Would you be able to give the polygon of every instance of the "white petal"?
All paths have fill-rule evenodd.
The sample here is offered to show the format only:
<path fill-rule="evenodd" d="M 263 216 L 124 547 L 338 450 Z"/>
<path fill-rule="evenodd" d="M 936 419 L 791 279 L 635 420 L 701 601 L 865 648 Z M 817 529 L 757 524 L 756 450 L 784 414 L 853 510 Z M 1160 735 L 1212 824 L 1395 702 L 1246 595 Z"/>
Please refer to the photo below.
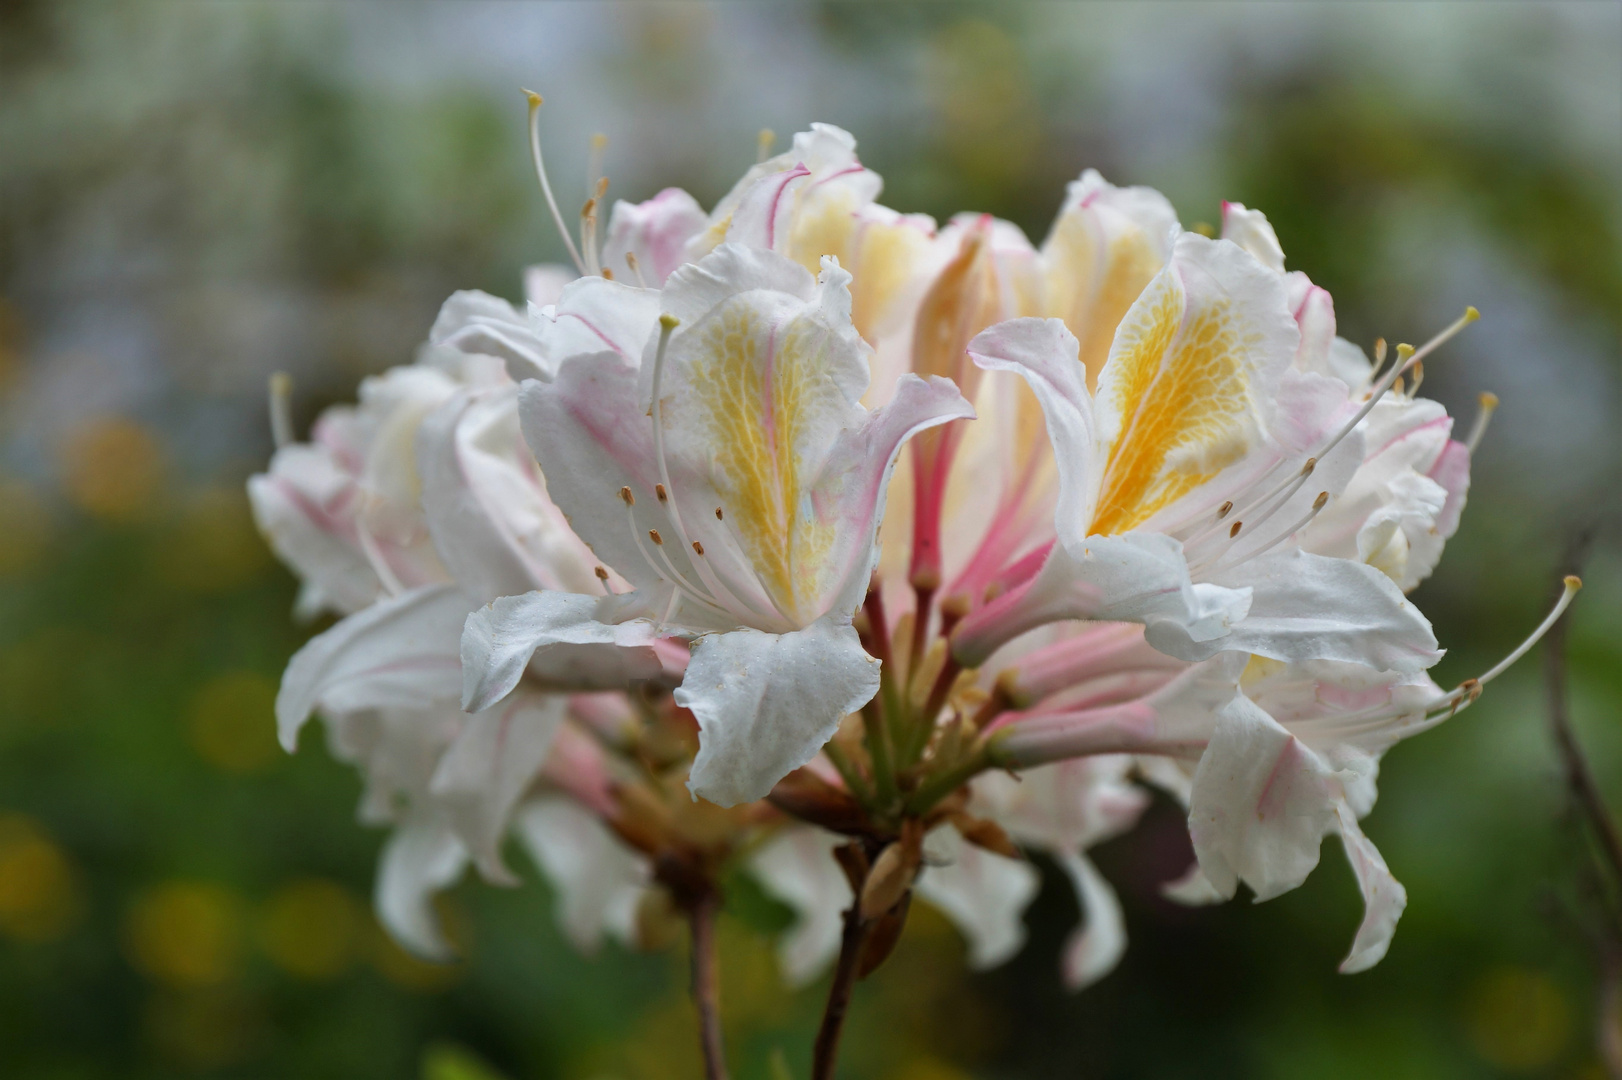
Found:
<path fill-rule="evenodd" d="M 301 597 L 301 608 L 312 616 L 327 608 L 343 616 L 371 604 L 383 591 L 382 583 L 358 545 L 352 520 L 357 494 L 353 477 L 340 469 L 325 446 L 294 444 L 276 451 L 268 473 L 252 476 L 247 485 L 255 522 L 276 553 L 303 580 L 308 599 Z"/>
<path fill-rule="evenodd" d="M 688 242 L 705 228 L 707 216 L 696 200 L 688 193 L 678 188 L 666 188 L 650 199 L 636 204 L 616 200 L 610 216 L 601 262 L 616 275 L 629 281 L 640 280 L 653 289 L 661 287 L 670 273 L 685 261 L 685 249 Z M 626 254 L 635 255 L 638 271 L 631 271 Z"/>
<path fill-rule="evenodd" d="M 426 586 L 374 604 L 307 642 L 289 661 L 275 705 L 280 739 L 289 752 L 296 746 L 298 731 L 313 710 L 319 708 L 337 713 L 393 707 L 413 708 L 434 702 L 455 702 L 463 679 L 458 650 L 461 627 L 473 605 L 455 586 Z"/>
<path fill-rule="evenodd" d="M 592 554 L 568 527 L 559 509 L 551 503 L 533 459 L 518 430 L 516 386 L 478 394 L 464 391 L 426 417 L 418 432 L 416 448 L 422 483 L 421 500 L 427 523 L 442 561 L 461 587 L 472 596 L 485 601 L 542 588 L 583 591 L 595 584 Z"/>
<path fill-rule="evenodd" d="M 1086 372 L 1078 360 L 1078 342 L 1061 320 L 1022 318 L 999 323 L 975 337 L 969 344 L 969 356 L 983 369 L 1013 371 L 1025 379 L 1039 402 L 1053 446 L 1059 477 L 1059 492 L 1055 520 L 1079 527 L 1091 519 L 1095 479 L 1093 402 L 1085 384 Z"/>
<path fill-rule="evenodd" d="M 654 644 L 658 635 L 651 624 L 638 621 L 613 625 L 596 620 L 602 598 L 579 594 L 543 591 L 501 598 L 466 617 L 460 648 L 464 708 L 474 712 L 489 708 L 516 687 L 527 669 L 552 687 L 582 690 L 617 688 L 635 680 L 658 677 L 664 670 Z"/>
<path fill-rule="evenodd" d="M 750 867 L 766 891 L 795 910 L 797 923 L 784 933 L 778 945 L 779 961 L 788 984 L 797 988 L 814 980 L 827 968 L 839 951 L 843 927 L 843 912 L 854 899 L 847 878 L 832 854 L 832 848 L 844 842 L 839 836 L 813 827 L 791 825 L 750 858 Z"/>
<path fill-rule="evenodd" d="M 1160 894 L 1173 902 L 1187 906 L 1204 906 L 1219 903 L 1226 899 L 1212 884 L 1201 869 L 1196 860 L 1181 877 L 1161 885 Z"/>
<path fill-rule="evenodd" d="M 1295 550 L 1265 554 L 1217 577 L 1218 584 L 1231 588 L 1251 591 L 1250 611 L 1223 640 L 1202 642 L 1153 643 L 1180 658 L 1199 659 L 1221 649 L 1236 649 L 1283 661 L 1327 659 L 1362 663 L 1379 669 L 1409 673 L 1431 667 L 1441 657 L 1430 623 L 1385 574 L 1370 566 L 1350 560 L 1327 558 Z"/>
<path fill-rule="evenodd" d="M 489 709 L 467 717 L 458 736 L 441 758 L 428 789 L 488 880 L 501 884 L 518 884 L 502 861 L 500 850 L 513 809 L 540 771 L 568 703 L 564 696 L 520 691 Z"/>
<path fill-rule="evenodd" d="M 431 902 L 434 894 L 458 880 L 469 860 L 465 849 L 447 825 L 429 817 L 408 821 L 391 836 L 385 846 L 375 889 L 375 903 L 381 923 L 404 948 L 428 960 L 451 960 L 455 952 L 442 934 Z"/>
<path fill-rule="evenodd" d="M 969 966 L 977 971 L 991 968 L 1011 958 L 1022 947 L 1027 934 L 1021 917 L 1040 887 L 1040 876 L 1029 863 L 1000 856 L 965 842 L 954 828 L 947 824 L 931 832 L 931 852 L 946 849 L 952 862 L 943 866 L 929 865 L 918 879 L 917 894 L 947 915 L 965 936 L 969 946 Z"/>
<path fill-rule="evenodd" d="M 1285 257 L 1274 229 L 1261 211 L 1248 209 L 1241 203 L 1224 202 L 1222 206 L 1221 237 L 1236 243 L 1269 269 L 1279 274 L 1284 274 Z"/>
<path fill-rule="evenodd" d="M 535 334 L 526 315 L 502 299 L 476 290 L 455 292 L 445 301 L 429 333 L 428 342 L 454 349 L 462 353 L 495 357 L 503 361 L 514 378 L 536 377 L 549 367 L 544 347 Z"/>
<path fill-rule="evenodd" d="M 812 759 L 835 731 L 843 718 L 871 700 L 879 686 L 879 661 L 866 654 L 848 618 L 826 616 L 802 630 L 777 635 L 746 629 L 703 637 L 696 642 L 683 684 L 674 692 L 677 704 L 692 710 L 700 726 L 700 748 L 687 782 L 692 793 L 726 807 L 764 797 L 781 777 Z"/>
<path fill-rule="evenodd" d="M 648 886 L 651 870 L 645 858 L 625 847 L 599 818 L 568 798 L 552 797 L 529 802 L 515 819 L 518 832 L 554 890 L 554 913 L 559 925 L 577 949 L 588 954 L 596 950 L 605 933 L 626 944 L 634 943 L 637 907 Z"/>
<path fill-rule="evenodd" d="M 1241 696 L 1224 706 L 1195 774 L 1189 814 L 1189 827 L 1199 865 L 1218 893 L 1230 898 L 1241 880 L 1250 886 L 1259 902 L 1298 887 L 1318 862 L 1322 836 L 1336 827 L 1335 804 L 1340 795 L 1337 777 L 1314 753 L 1255 705 Z"/>
<path fill-rule="evenodd" d="M 1072 882 L 1082 914 L 1082 925 L 1069 936 L 1063 949 L 1061 967 L 1065 984 L 1071 991 L 1079 991 L 1106 975 L 1119 963 L 1127 944 L 1124 916 L 1115 892 L 1085 855 L 1075 851 L 1058 851 L 1055 857 Z"/>
<path fill-rule="evenodd" d="M 1119 536 L 1092 536 L 1072 545 L 1057 543 L 1033 581 L 964 618 L 951 640 L 954 655 L 967 666 L 978 666 L 998 647 L 1022 633 L 1051 622 L 1074 619 L 1144 623 L 1150 645 L 1180 659 L 1200 659 L 1223 648 L 1229 629 L 1245 617 L 1251 603 L 1248 589 L 1191 583 L 1181 544 L 1166 535 L 1129 532 Z"/>
<path fill-rule="evenodd" d="M 1382 856 L 1361 830 L 1348 806 L 1343 803 L 1337 807 L 1337 820 L 1344 847 L 1365 901 L 1365 915 L 1359 927 L 1350 953 L 1340 966 L 1341 973 L 1353 973 L 1366 970 L 1380 961 L 1386 954 L 1397 923 L 1406 905 L 1406 890 L 1391 874 Z"/>

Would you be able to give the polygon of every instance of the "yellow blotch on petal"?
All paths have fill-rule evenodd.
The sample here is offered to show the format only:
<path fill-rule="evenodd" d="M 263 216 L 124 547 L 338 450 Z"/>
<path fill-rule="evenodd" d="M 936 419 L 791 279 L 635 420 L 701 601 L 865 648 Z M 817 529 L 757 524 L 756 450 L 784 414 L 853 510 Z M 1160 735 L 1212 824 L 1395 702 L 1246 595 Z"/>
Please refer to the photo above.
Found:
<path fill-rule="evenodd" d="M 1255 411 L 1244 350 L 1252 344 L 1234 320 L 1229 299 L 1217 298 L 1186 308 L 1182 290 L 1169 276 L 1158 278 L 1118 333 L 1118 351 L 1098 390 L 1101 410 L 1119 417 L 1118 433 L 1106 450 L 1104 476 L 1090 532 L 1105 535 L 1127 532 L 1210 478 L 1248 451 L 1252 438 Z"/>
<path fill-rule="evenodd" d="M 689 380 L 713 449 L 714 480 L 728 511 L 726 517 L 772 600 L 791 618 L 814 596 L 822 559 L 832 539 L 832 528 L 812 519 L 798 450 L 824 393 L 825 359 L 820 330 L 798 322 L 774 329 L 745 304 L 733 301 L 721 310 L 700 330 L 699 354 Z"/>

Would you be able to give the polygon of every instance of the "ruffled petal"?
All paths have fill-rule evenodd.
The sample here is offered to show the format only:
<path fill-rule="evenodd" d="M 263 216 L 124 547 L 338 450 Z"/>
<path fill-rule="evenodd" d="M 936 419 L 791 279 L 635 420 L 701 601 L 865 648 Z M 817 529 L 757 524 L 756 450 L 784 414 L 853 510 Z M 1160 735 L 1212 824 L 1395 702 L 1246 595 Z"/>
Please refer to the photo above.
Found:
<path fill-rule="evenodd" d="M 1367 970 L 1379 962 L 1386 954 L 1397 924 L 1406 906 L 1407 898 L 1405 888 L 1391 874 L 1382 856 L 1360 829 L 1355 816 L 1343 802 L 1336 807 L 1338 827 L 1347 856 L 1358 882 L 1365 904 L 1365 915 L 1359 927 L 1350 952 L 1338 969 L 1344 974 Z"/>
<path fill-rule="evenodd" d="M 527 670 L 547 686 L 572 690 L 612 689 L 637 680 L 657 678 L 664 674 L 664 660 L 655 646 L 658 635 L 651 623 L 639 621 L 611 624 L 597 620 L 605 598 L 559 592 L 539 591 L 499 599 L 467 616 L 460 642 L 463 705 L 470 713 L 485 710 L 514 690 Z"/>
<path fill-rule="evenodd" d="M 1226 634 L 1244 619 L 1251 603 L 1248 589 L 1191 583 L 1180 543 L 1162 534 L 1130 533 L 1122 536 L 1089 536 L 1073 548 L 1056 544 L 1035 579 L 965 617 L 952 636 L 952 654 L 966 666 L 979 666 L 1000 646 L 1034 627 L 1063 620 L 1078 619 L 1144 623 L 1150 645 L 1180 659 L 1201 659 L 1225 648 Z"/>
<path fill-rule="evenodd" d="M 454 958 L 455 952 L 444 936 L 431 903 L 434 894 L 456 882 L 469 862 L 467 852 L 452 830 L 441 820 L 425 816 L 404 823 L 389 839 L 384 847 L 375 889 L 375 904 L 381 923 L 405 949 L 427 960 L 446 961 Z"/>
<path fill-rule="evenodd" d="M 1074 851 L 1056 852 L 1056 859 L 1071 881 L 1082 913 L 1082 925 L 1068 937 L 1062 951 L 1061 969 L 1065 986 L 1072 991 L 1084 989 L 1112 971 L 1124 954 L 1127 944 L 1124 916 L 1116 893 L 1085 855 Z"/>
<path fill-rule="evenodd" d="M 364 709 L 419 708 L 431 702 L 456 702 L 462 681 L 458 644 L 472 602 L 454 586 L 426 586 L 374 604 L 307 642 L 289 661 L 275 705 L 281 743 L 291 752 L 305 719 L 317 708 L 340 714 Z"/>
<path fill-rule="evenodd" d="M 695 643 L 686 676 L 675 692 L 676 703 L 692 711 L 700 727 L 700 747 L 687 783 L 693 794 L 726 807 L 764 797 L 779 779 L 812 759 L 832 735 L 844 717 L 870 701 L 879 688 L 879 662 L 865 653 L 848 618 L 826 616 L 802 630 L 776 635 L 748 628 L 704 637 Z"/>
<path fill-rule="evenodd" d="M 486 879 L 499 884 L 517 885 L 517 879 L 502 862 L 501 847 L 513 809 L 540 772 L 566 708 L 566 697 L 519 691 L 486 711 L 468 716 L 459 735 L 442 756 L 428 788 L 431 797 L 440 805 Z"/>
<path fill-rule="evenodd" d="M 1249 590 L 1252 598 L 1247 616 L 1234 623 L 1226 638 L 1201 642 L 1169 638 L 1178 628 L 1165 627 L 1166 640 L 1153 643 L 1184 659 L 1201 659 L 1220 650 L 1240 650 L 1283 661 L 1330 659 L 1364 664 L 1383 671 L 1418 672 L 1435 664 L 1442 655 L 1429 622 L 1386 575 L 1371 566 L 1350 560 L 1325 558 L 1296 550 L 1266 554 L 1219 576 L 1218 583 L 1230 589 Z"/>
<path fill-rule="evenodd" d="M 685 261 L 685 249 L 690 240 L 706 228 L 707 216 L 693 196 L 678 188 L 666 188 L 650 199 L 636 204 L 616 200 L 611 213 L 601 262 L 617 276 L 659 289 L 670 274 Z M 627 254 L 634 256 L 637 270 L 632 270 L 626 258 Z"/>
<path fill-rule="evenodd" d="M 554 915 L 560 928 L 580 952 L 594 953 L 605 934 L 628 945 L 635 942 L 637 908 L 651 881 L 651 868 L 645 858 L 627 848 L 598 817 L 566 797 L 547 797 L 524 805 L 515 822 L 519 835 L 552 886 Z"/>
<path fill-rule="evenodd" d="M 968 965 L 975 970 L 985 970 L 1005 962 L 1018 952 L 1027 938 L 1022 916 L 1040 887 L 1040 876 L 1029 863 L 998 855 L 965 842 L 955 828 L 947 824 L 933 831 L 926 844 L 932 857 L 947 860 L 945 865 L 928 865 L 917 880 L 917 894 L 946 914 L 965 936 L 969 947 Z"/>
<path fill-rule="evenodd" d="M 1124 315 L 1170 256 L 1179 227 L 1175 211 L 1163 194 L 1146 187 L 1119 188 L 1106 182 L 1095 170 L 1088 170 L 1068 187 L 1064 204 L 1042 249 L 1046 280 L 1047 312 L 1062 319 L 1081 342 L 1080 358 L 1089 384 L 1096 381 L 1109 353 L 1111 342 Z"/>
<path fill-rule="evenodd" d="M 1259 903 L 1298 887 L 1318 863 L 1321 837 L 1338 826 L 1335 805 L 1340 795 L 1337 775 L 1322 760 L 1256 705 L 1238 696 L 1220 710 L 1210 741 L 1195 773 L 1188 823 L 1199 865 L 1217 892 L 1231 898 L 1241 880 L 1250 887 Z"/>

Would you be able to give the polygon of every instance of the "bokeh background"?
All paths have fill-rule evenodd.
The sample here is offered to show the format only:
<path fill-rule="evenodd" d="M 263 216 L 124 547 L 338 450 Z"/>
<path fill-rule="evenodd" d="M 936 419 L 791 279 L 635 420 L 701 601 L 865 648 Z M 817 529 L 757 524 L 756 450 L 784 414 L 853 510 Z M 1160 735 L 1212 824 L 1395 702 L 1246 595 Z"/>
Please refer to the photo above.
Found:
<path fill-rule="evenodd" d="M 1484 669 L 1541 618 L 1567 536 L 1622 505 L 1622 6 L 1610 3 L 779 5 L 187 3 L 0 2 L 0 1076 L 31 1078 L 234 1077 L 631 1080 L 699 1075 L 682 949 L 577 957 L 561 940 L 534 872 L 514 891 L 465 882 L 446 905 L 468 959 L 445 969 L 415 963 L 381 937 L 367 901 L 381 835 L 354 823 L 358 781 L 311 732 L 291 758 L 274 746 L 270 703 L 285 659 L 312 630 L 290 619 L 294 585 L 253 532 L 242 486 L 271 450 L 263 388 L 274 369 L 294 375 L 299 429 L 368 373 L 409 360 L 445 294 L 469 286 L 516 298 L 524 265 L 562 257 L 527 167 L 521 85 L 545 93 L 548 155 L 567 205 L 582 200 L 590 134 L 607 133 L 611 194 L 636 200 L 678 183 L 710 205 L 754 158 L 755 134 L 827 119 L 855 132 L 893 207 L 936 214 L 987 209 L 1042 237 L 1068 181 L 1088 166 L 1171 195 L 1186 224 L 1216 220 L 1223 197 L 1267 210 L 1292 261 L 1330 289 L 1351 339 L 1420 340 L 1474 302 L 1485 318 L 1429 367 L 1425 389 L 1467 422 L 1482 389 L 1504 400 L 1478 461 L 1463 530 L 1418 598 L 1451 651 L 1437 674 L 1445 685 Z M 1155 893 L 1189 858 L 1178 814 L 1167 804 L 1097 857 L 1123 894 L 1133 944 L 1119 971 L 1079 997 L 1061 990 L 1055 954 L 1077 911 L 1055 875 L 1029 915 L 1030 944 L 1004 969 L 972 976 L 943 917 L 919 910 L 895 959 L 858 991 L 846 1058 L 849 1077 L 898 1080 L 1016 1077 L 1596 1077 L 1593 950 L 1582 936 L 1581 858 L 1543 716 L 1539 668 L 1529 660 L 1461 718 L 1390 753 L 1369 829 L 1412 898 L 1389 958 L 1369 974 L 1336 975 L 1361 908 L 1336 844 L 1305 888 L 1266 904 L 1183 911 Z M 740 1078 L 802 1076 L 824 988 L 782 990 L 770 948 L 788 913 L 740 880 L 722 925 L 727 1026 Z M 1572 623 L 1573 719 L 1613 804 L 1622 804 L 1622 567 L 1615 531 L 1601 534 Z"/>

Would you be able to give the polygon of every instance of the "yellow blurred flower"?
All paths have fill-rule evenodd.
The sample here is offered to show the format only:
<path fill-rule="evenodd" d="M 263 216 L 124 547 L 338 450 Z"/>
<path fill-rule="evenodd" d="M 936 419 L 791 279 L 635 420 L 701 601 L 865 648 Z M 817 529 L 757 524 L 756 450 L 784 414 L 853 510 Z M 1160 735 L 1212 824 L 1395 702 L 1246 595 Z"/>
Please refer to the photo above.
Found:
<path fill-rule="evenodd" d="M 155 549 L 156 569 L 164 580 L 183 590 L 207 594 L 225 592 L 247 583 L 270 564 L 270 552 L 254 525 L 245 491 L 235 487 L 211 486 L 187 493 L 173 521 L 167 523 L 163 542 Z"/>
<path fill-rule="evenodd" d="M 83 909 L 71 866 L 66 855 L 35 820 L 20 814 L 0 814 L 0 933 L 21 941 L 42 942 L 60 938 L 76 923 Z"/>
<path fill-rule="evenodd" d="M 51 530 L 50 512 L 31 485 L 17 480 L 0 479 L 0 522 L 4 522 L 4 528 L 0 530 L 0 577 L 19 574 L 33 567 L 46 550 Z"/>
<path fill-rule="evenodd" d="M 148 1002 L 143 1019 L 144 1033 L 148 1041 L 162 1057 L 189 1070 L 210 1070 L 237 1063 L 248 1057 L 267 1034 L 263 1010 L 259 1003 L 241 991 L 228 988 L 212 988 L 207 990 L 159 991 Z"/>
<path fill-rule="evenodd" d="M 367 942 L 368 918 L 365 907 L 344 887 L 327 879 L 300 879 L 284 885 L 266 903 L 260 915 L 259 940 L 264 952 L 278 968 L 300 978 L 321 981 L 334 979 L 351 970 Z"/>
<path fill-rule="evenodd" d="M 129 961 L 143 974 L 159 982 L 181 988 L 214 986 L 231 978 L 239 968 L 242 950 L 242 903 L 235 893 L 224 886 L 203 882 L 173 881 L 154 887 L 139 897 L 126 918 L 125 941 Z"/>
<path fill-rule="evenodd" d="M 275 736 L 274 706 L 275 686 L 265 677 L 252 672 L 236 671 L 218 675 L 205 684 L 193 698 L 189 715 L 189 732 L 192 746 L 203 759 L 223 771 L 234 773 L 248 773 L 261 770 L 279 760 L 281 755 Z"/>
<path fill-rule="evenodd" d="M 1562 989 L 1545 973 L 1527 968 L 1507 966 L 1489 970 L 1477 980 L 1466 1000 L 1466 1025 L 1471 1044 L 1479 1056 L 1497 1068 L 1512 1071 L 1532 1071 L 1553 1063 L 1566 1047 L 1572 1029 L 1570 1008 Z"/>
<path fill-rule="evenodd" d="M 127 418 L 107 417 L 83 423 L 70 434 L 62 453 L 65 491 L 74 503 L 92 516 L 114 522 L 132 522 L 146 516 L 161 486 L 164 472 L 163 451 L 156 436 L 141 424 Z"/>

